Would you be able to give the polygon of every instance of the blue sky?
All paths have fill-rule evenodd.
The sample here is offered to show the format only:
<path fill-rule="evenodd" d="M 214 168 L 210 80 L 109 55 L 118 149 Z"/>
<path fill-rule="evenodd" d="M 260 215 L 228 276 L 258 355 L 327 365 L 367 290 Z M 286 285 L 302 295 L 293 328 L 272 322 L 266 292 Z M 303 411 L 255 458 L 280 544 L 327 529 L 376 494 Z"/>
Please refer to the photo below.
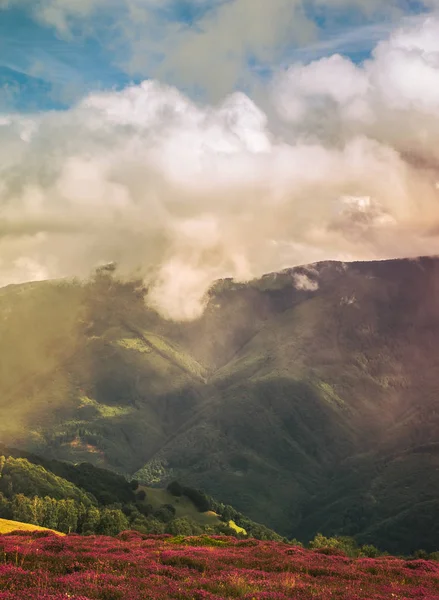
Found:
<path fill-rule="evenodd" d="M 307 2 L 300 15 L 295 11 L 290 29 L 281 30 L 275 12 L 283 10 L 286 16 L 289 1 L 293 7 L 298 4 L 298 0 L 266 1 L 273 6 L 273 16 L 267 11 L 255 13 L 254 36 L 260 36 L 260 42 L 248 36 L 240 42 L 237 38 L 233 45 L 221 43 L 218 49 L 215 34 L 216 19 L 228 37 L 226 10 L 241 2 L 243 9 L 235 13 L 240 19 L 242 11 L 248 10 L 248 14 L 242 15 L 244 28 L 252 17 L 252 5 L 244 0 L 162 0 L 128 0 L 116 2 L 109 0 L 77 0 L 78 10 L 66 7 L 64 0 L 0 0 L 0 111 L 33 111 L 67 108 L 91 91 L 123 88 L 129 83 L 148 78 L 157 78 L 176 86 L 193 96 L 217 100 L 235 88 L 248 90 L 260 79 L 267 79 L 278 69 L 297 60 L 305 62 L 339 51 L 358 61 L 367 58 L 376 41 L 385 36 L 397 20 L 425 10 L 421 2 L 396 0 L 391 11 L 381 11 L 377 2 L 377 10 L 361 10 L 362 0 L 357 0 L 359 7 L 352 8 L 356 1 L 335 0 L 329 9 L 326 3 Z M 272 18 L 279 31 L 279 41 L 276 40 L 277 29 L 265 33 L 263 20 Z M 224 80 L 210 81 L 210 72 L 224 68 Z M 307 34 L 300 38 L 301 18 L 306 25 Z M 187 56 L 193 67 L 187 66 L 180 57 Z M 212 57 L 212 70 L 208 65 Z"/>
<path fill-rule="evenodd" d="M 131 80 L 123 71 L 113 64 L 111 52 L 93 36 L 74 35 L 70 38 L 62 38 L 55 29 L 39 24 L 25 10 L 13 9 L 0 12 L 0 80 L 2 88 L 0 101 L 5 109 L 32 110 L 44 110 L 50 108 L 60 108 L 68 106 L 84 95 L 87 91 L 123 86 Z"/>

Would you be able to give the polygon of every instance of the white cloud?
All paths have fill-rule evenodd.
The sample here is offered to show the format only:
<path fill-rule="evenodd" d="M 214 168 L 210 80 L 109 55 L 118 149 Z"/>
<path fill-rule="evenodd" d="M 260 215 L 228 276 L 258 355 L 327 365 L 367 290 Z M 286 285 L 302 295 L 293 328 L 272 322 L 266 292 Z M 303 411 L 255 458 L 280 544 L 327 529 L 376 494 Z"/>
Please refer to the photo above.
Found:
<path fill-rule="evenodd" d="M 283 117 L 289 120 L 296 121 L 302 119 L 313 105 L 318 109 L 322 106 L 322 101 L 330 101 L 345 108 L 354 106 L 368 91 L 369 83 L 367 75 L 347 58 L 336 54 L 307 65 L 298 64 L 293 66 L 280 78 L 276 92 L 278 107 Z"/>
<path fill-rule="evenodd" d="M 317 281 L 310 278 L 307 274 L 304 273 L 294 274 L 294 284 L 296 289 L 304 291 L 314 291 L 318 290 L 319 286 Z"/>
<path fill-rule="evenodd" d="M 319 126 L 321 136 L 325 128 L 327 136 L 365 135 L 394 147 L 401 153 L 411 152 L 429 161 L 437 154 L 434 141 L 439 131 L 437 123 L 433 116 L 439 108 L 439 51 L 438 37 L 439 29 L 437 17 L 431 17 L 397 30 L 387 39 L 376 46 L 371 60 L 361 65 L 355 65 L 347 59 L 337 55 L 319 60 L 307 65 L 295 64 L 277 80 L 274 91 L 275 100 L 281 115 L 297 129 L 303 125 L 308 130 Z"/>

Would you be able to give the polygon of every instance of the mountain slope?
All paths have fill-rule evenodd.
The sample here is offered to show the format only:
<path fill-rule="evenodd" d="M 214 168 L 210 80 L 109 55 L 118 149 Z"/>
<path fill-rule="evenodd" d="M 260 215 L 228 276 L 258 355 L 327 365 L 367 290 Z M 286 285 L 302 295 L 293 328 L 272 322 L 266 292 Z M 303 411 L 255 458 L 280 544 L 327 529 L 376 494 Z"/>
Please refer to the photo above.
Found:
<path fill-rule="evenodd" d="M 415 546 L 434 550 L 433 529 L 439 485 L 436 475 L 436 448 L 439 414 L 439 259 L 348 264 L 325 263 L 266 276 L 247 285 L 225 280 L 213 287 L 204 316 L 191 324 L 166 322 L 145 306 L 140 282 L 120 282 L 104 269 L 88 284 L 52 282 L 0 289 L 0 350 L 1 360 L 0 407 L 5 418 L 0 427 L 2 440 L 53 457 L 76 461 L 85 460 L 135 476 L 150 485 L 163 485 L 176 478 L 213 495 L 291 537 L 311 538 L 317 530 L 330 534 L 341 532 L 372 538 L 384 527 L 390 533 L 379 541 L 394 551 L 411 551 L 407 522 L 416 523 L 419 539 Z M 418 485 L 425 478 L 431 482 L 428 486 Z"/>

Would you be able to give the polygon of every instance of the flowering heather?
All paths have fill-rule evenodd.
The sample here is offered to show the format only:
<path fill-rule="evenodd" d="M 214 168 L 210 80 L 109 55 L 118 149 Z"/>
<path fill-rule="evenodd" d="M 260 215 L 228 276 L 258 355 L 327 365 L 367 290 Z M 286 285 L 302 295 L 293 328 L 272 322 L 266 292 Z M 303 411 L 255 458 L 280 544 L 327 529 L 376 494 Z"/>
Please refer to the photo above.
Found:
<path fill-rule="evenodd" d="M 169 536 L 145 536 L 135 532 L 125 532 L 117 538 L 69 536 L 61 538 L 51 534 L 21 532 L 0 537 L 0 600 L 165 600 L 208 600 L 230 598 L 281 600 L 288 598 L 308 599 L 385 600 L 439 600 L 439 563 L 422 560 L 407 560 L 390 557 L 351 559 L 340 553 L 331 554 L 299 548 L 276 542 L 241 541 L 230 538 L 173 538 Z"/>

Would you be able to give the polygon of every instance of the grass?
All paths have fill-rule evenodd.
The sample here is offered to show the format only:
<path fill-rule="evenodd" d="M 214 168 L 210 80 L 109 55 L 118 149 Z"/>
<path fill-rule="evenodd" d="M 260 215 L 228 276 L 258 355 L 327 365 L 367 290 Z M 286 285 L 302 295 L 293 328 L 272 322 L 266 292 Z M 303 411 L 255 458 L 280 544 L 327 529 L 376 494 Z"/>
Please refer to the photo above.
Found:
<path fill-rule="evenodd" d="M 117 340 L 116 344 L 122 348 L 136 351 L 142 353 L 148 354 L 152 352 L 151 347 L 141 340 L 137 338 L 122 338 L 124 339 Z"/>
<path fill-rule="evenodd" d="M 188 353 L 181 348 L 157 335 L 149 332 L 144 332 L 143 336 L 153 349 L 163 356 L 167 358 L 178 367 L 187 373 L 205 382 L 206 374 L 206 369 L 201 365 Z"/>
<path fill-rule="evenodd" d="M 133 412 L 133 409 L 129 407 L 115 406 L 111 406 L 100 403 L 93 399 L 86 396 L 79 397 L 81 407 L 82 406 L 89 406 L 94 408 L 100 416 L 109 419 L 121 416 L 128 415 Z"/>
<path fill-rule="evenodd" d="M 17 531 L 35 532 L 36 531 L 49 531 L 58 535 L 64 536 L 65 534 L 49 529 L 30 524 L 24 523 L 19 522 L 10 520 L 0 519 L 0 534 L 8 534 Z"/>

